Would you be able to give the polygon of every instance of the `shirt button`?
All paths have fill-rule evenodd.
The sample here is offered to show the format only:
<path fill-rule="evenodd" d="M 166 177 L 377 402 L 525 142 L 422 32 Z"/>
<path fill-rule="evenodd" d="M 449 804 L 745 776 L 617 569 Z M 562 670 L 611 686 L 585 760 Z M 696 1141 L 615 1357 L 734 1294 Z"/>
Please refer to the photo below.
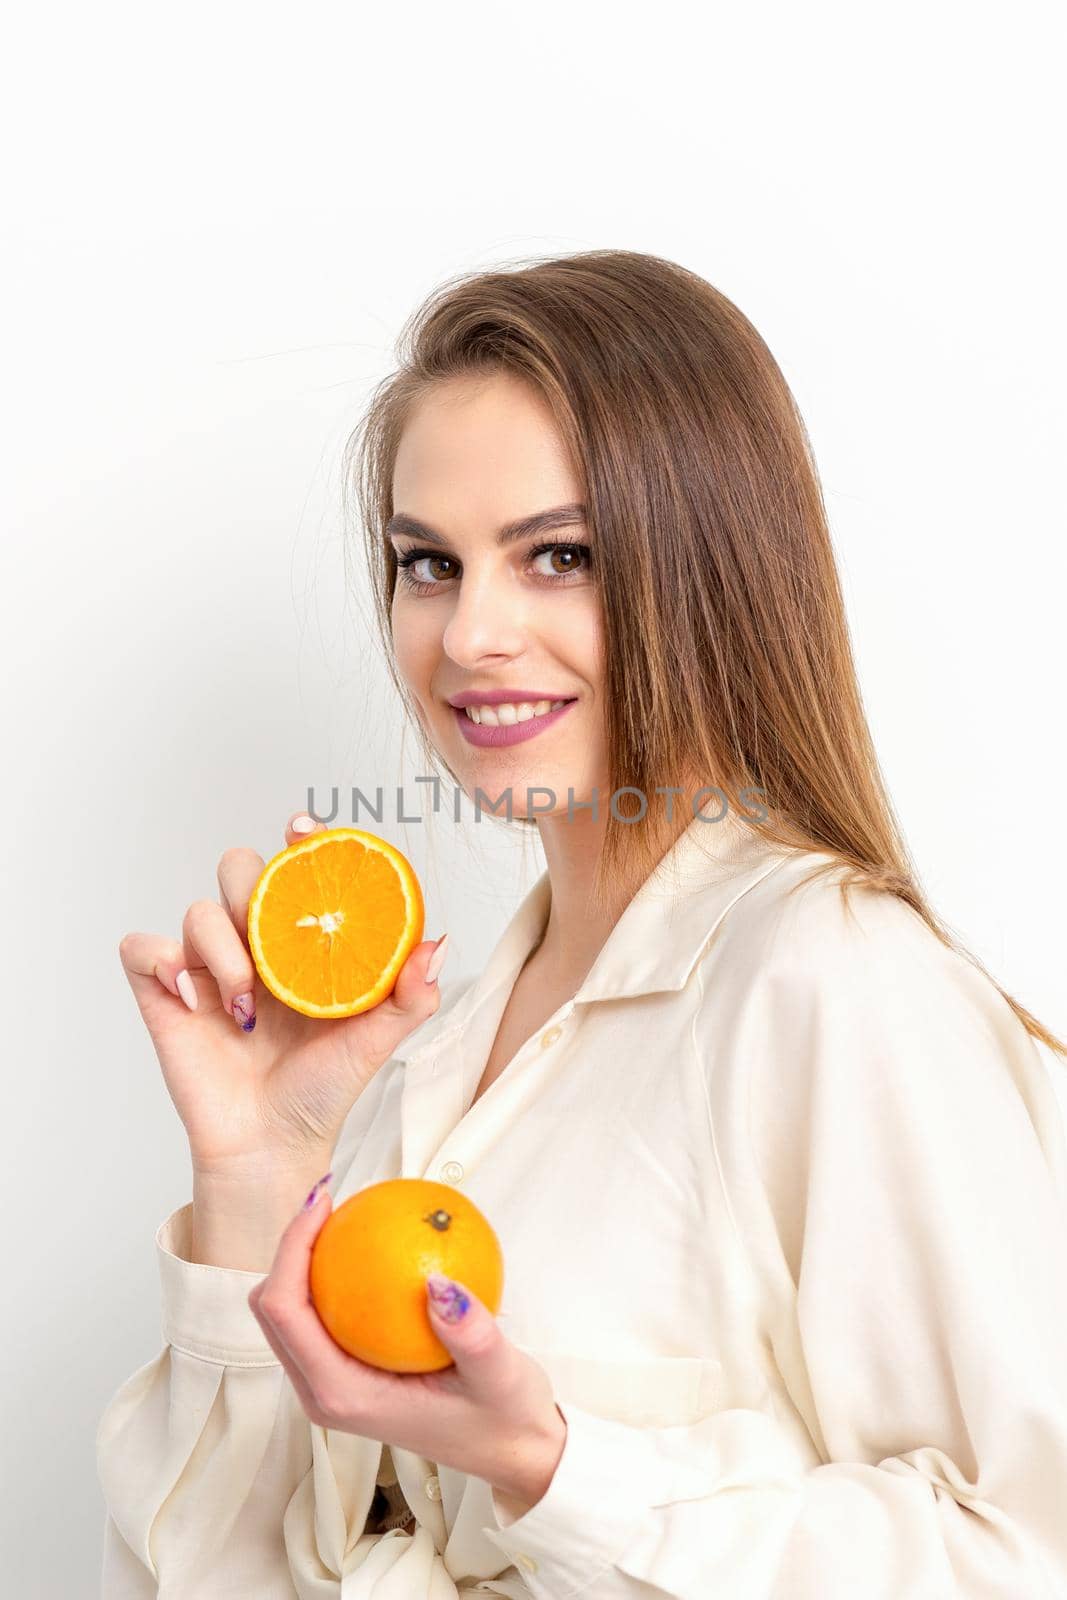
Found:
<path fill-rule="evenodd" d="M 563 1030 L 557 1026 L 553 1026 L 543 1033 L 540 1040 L 540 1045 L 542 1049 L 548 1048 L 558 1040 Z"/>
<path fill-rule="evenodd" d="M 537 1563 L 535 1559 L 523 1553 L 518 1553 L 516 1558 L 519 1565 L 524 1569 L 532 1573 L 537 1571 Z"/>
<path fill-rule="evenodd" d="M 462 1164 L 457 1161 L 448 1161 L 442 1166 L 440 1174 L 443 1180 L 450 1183 L 457 1183 L 462 1179 L 464 1171 Z"/>
<path fill-rule="evenodd" d="M 433 1501 L 438 1501 L 441 1497 L 441 1487 L 438 1475 L 431 1475 L 425 1482 L 425 1492 L 428 1498 Z"/>

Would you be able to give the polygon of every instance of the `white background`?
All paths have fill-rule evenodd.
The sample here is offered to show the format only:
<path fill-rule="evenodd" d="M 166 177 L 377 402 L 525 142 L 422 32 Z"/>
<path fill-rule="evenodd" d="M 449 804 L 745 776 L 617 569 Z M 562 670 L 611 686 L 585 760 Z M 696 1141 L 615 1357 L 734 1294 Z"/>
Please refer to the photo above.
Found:
<path fill-rule="evenodd" d="M 179 934 L 186 904 L 215 890 L 216 859 L 233 842 L 273 854 L 309 785 L 408 782 L 409 815 L 419 809 L 414 741 L 401 750 L 396 710 L 368 638 L 366 590 L 342 594 L 339 453 L 408 313 L 447 275 L 520 257 L 617 246 L 669 256 L 707 277 L 755 321 L 800 400 L 824 481 L 867 709 L 894 802 L 932 902 L 1007 988 L 1061 1036 L 1067 1032 L 1063 929 L 1064 256 L 1061 239 L 1063 42 L 1053 7 L 938 4 L 535 6 L 34 5 L 4 31 L 2 81 L 3 636 L 7 750 L 5 1420 L 6 1591 L 23 1597 L 95 1595 L 104 1509 L 95 1477 L 94 1427 L 113 1390 L 160 1348 L 154 1230 L 191 1193 L 187 1147 L 117 958 L 120 936 L 135 928 Z M 434 827 L 381 825 L 419 870 L 428 893 L 427 937 L 452 932 L 443 991 L 477 970 L 543 861 L 486 823 L 458 837 L 445 817 Z"/>

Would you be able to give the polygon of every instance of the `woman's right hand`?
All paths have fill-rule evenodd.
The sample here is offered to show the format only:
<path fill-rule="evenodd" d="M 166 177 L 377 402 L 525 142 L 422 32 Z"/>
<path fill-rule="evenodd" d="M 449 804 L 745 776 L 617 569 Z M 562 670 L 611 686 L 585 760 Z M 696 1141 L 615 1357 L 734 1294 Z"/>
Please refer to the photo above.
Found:
<path fill-rule="evenodd" d="M 265 862 L 252 848 L 237 847 L 226 850 L 217 867 L 220 901 L 196 900 L 185 913 L 181 940 L 140 932 L 127 933 L 119 944 L 119 956 L 158 1057 L 169 1094 L 186 1129 L 195 1171 L 221 1175 L 248 1171 L 279 1161 L 300 1166 L 322 1152 L 328 1159 L 347 1114 L 376 1071 L 390 1058 L 405 1037 L 440 1008 L 439 983 L 424 980 L 435 942 L 422 940 L 408 956 L 391 995 L 370 1010 L 348 1018 L 312 1019 L 283 1004 L 261 983 L 246 941 L 248 904 Z M 235 998 L 252 993 L 256 1019 L 253 1031 L 246 1031 L 230 1008 Z M 192 1011 L 181 997 L 177 979 L 183 969 L 197 1001 Z M 307 813 L 295 813 L 284 830 L 287 845 L 309 835 L 293 831 L 293 822 Z"/>

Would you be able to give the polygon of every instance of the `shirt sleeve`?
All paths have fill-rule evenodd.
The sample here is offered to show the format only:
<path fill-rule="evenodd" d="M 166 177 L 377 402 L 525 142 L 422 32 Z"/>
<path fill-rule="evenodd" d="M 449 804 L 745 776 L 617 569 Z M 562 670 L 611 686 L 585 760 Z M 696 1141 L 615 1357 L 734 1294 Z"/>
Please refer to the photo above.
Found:
<path fill-rule="evenodd" d="M 749 1129 L 737 1147 L 718 1150 L 741 1243 L 790 1308 L 768 1335 L 783 1373 L 782 1386 L 807 1425 L 816 1466 L 772 1414 L 729 1408 L 684 1426 L 642 1429 L 558 1402 L 568 1425 L 563 1454 L 545 1495 L 529 1510 L 494 1491 L 492 1539 L 516 1562 L 536 1600 L 585 1595 L 601 1600 L 856 1600 L 1064 1600 L 1067 1584 L 1067 1171 L 1058 1101 L 1032 1039 L 992 984 L 964 955 L 946 949 L 902 901 L 886 907 L 863 890 L 854 921 L 832 912 L 765 963 L 730 1028 L 715 1029 L 715 1069 L 741 1075 Z"/>
<path fill-rule="evenodd" d="M 293 1600 L 341 1593 L 341 1576 L 363 1562 L 377 1536 L 365 1533 L 381 1456 L 381 1443 L 354 1434 L 329 1432 L 309 1420 L 247 1301 L 262 1274 L 189 1261 L 192 1203 L 177 1209 L 159 1228 L 155 1240 L 161 1291 L 162 1350 L 126 1380 L 106 1405 L 96 1432 L 97 1471 L 107 1508 L 101 1600 L 143 1600 L 163 1594 L 189 1600 Z M 343 1173 L 365 1118 L 353 1118 L 334 1151 L 334 1170 Z"/>

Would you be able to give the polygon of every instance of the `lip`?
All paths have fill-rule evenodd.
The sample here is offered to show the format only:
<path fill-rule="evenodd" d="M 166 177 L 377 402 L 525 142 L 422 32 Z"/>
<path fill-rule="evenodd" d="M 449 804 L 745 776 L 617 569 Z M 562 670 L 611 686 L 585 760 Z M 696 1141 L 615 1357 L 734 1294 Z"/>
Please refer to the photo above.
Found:
<path fill-rule="evenodd" d="M 462 706 L 453 706 L 453 713 L 460 727 L 461 733 L 468 742 L 479 747 L 501 747 L 513 745 L 534 737 L 545 730 L 568 712 L 577 700 L 569 700 L 566 704 L 542 714 L 508 726 L 478 725 L 469 718 Z M 483 701 L 476 701 L 472 703 L 490 703 Z"/>
<path fill-rule="evenodd" d="M 553 701 L 572 698 L 556 693 L 515 688 L 501 688 L 489 691 L 463 691 L 448 698 L 448 703 L 454 707 L 465 707 L 469 705 L 496 705 L 508 702 L 518 704 L 526 702 L 533 704 L 543 700 Z"/>

